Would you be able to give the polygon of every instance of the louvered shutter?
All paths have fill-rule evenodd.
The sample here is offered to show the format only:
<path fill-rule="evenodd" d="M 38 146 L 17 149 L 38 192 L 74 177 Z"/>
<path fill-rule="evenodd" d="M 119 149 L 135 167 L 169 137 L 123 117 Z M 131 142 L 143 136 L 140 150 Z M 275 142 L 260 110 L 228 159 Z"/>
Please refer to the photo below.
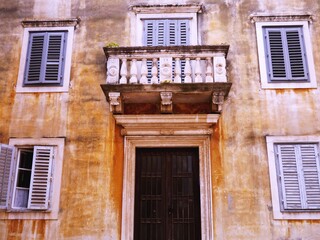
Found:
<path fill-rule="evenodd" d="M 295 210 L 318 209 L 320 208 L 320 195 L 319 172 L 319 162 L 316 144 L 291 144 L 289 145 L 277 145 L 278 162 L 278 166 L 279 183 L 281 191 L 280 195 L 282 196 L 281 202 L 284 210 Z"/>
<path fill-rule="evenodd" d="M 185 19 L 158 19 L 156 20 L 144 20 L 143 44 L 146 46 L 168 46 L 185 45 L 189 45 L 190 37 L 190 33 L 189 20 Z M 150 81 L 151 75 L 152 61 L 147 61 L 148 73 L 148 78 Z M 184 77 L 184 72 L 185 60 L 181 60 L 182 78 L 182 82 Z M 173 74 L 174 72 L 174 66 L 175 62 L 173 62 Z"/>
<path fill-rule="evenodd" d="M 47 32 L 47 45 L 45 61 L 44 79 L 43 82 L 46 83 L 55 83 L 57 84 L 62 83 L 63 73 L 63 68 L 62 68 L 64 61 L 64 56 L 63 52 L 64 48 L 65 36 L 66 33 L 58 32 L 60 33 L 53 33 L 49 32 L 48 34 Z"/>
<path fill-rule="evenodd" d="M 13 147 L 7 145 L 1 144 L 0 145 L 0 208 L 7 208 L 8 201 L 9 185 L 11 177 L 11 167 L 13 156 Z"/>
<path fill-rule="evenodd" d="M 29 40 L 28 51 L 26 67 L 24 82 L 24 84 L 34 84 L 41 83 L 41 79 L 42 65 L 44 56 L 44 52 L 45 42 L 46 33 L 31 33 L 30 36 Z"/>
<path fill-rule="evenodd" d="M 30 37 L 28 49 L 26 67 L 24 79 L 24 85 L 41 84 L 62 84 L 63 78 L 63 72 L 65 49 L 66 32 L 43 32 L 39 33 L 30 33 Z"/>
<path fill-rule="evenodd" d="M 300 150 L 302 165 L 302 169 L 304 181 L 305 200 L 305 208 L 310 209 L 320 209 L 320 175 L 319 177 L 320 171 L 320 166 L 317 145 L 315 144 L 306 145 L 300 145 Z"/>
<path fill-rule="evenodd" d="M 287 27 L 283 28 L 264 28 L 265 47 L 266 49 L 267 65 L 269 81 L 286 81 L 290 80 L 297 81 L 309 81 L 308 76 L 307 65 L 302 28 L 296 27 Z"/>
<path fill-rule="evenodd" d="M 28 209 L 36 209 L 43 210 L 48 209 L 50 192 L 51 178 L 52 171 L 51 170 L 53 158 L 53 147 L 41 146 L 35 146 L 34 149 L 32 172 L 30 188 L 28 204 Z"/>

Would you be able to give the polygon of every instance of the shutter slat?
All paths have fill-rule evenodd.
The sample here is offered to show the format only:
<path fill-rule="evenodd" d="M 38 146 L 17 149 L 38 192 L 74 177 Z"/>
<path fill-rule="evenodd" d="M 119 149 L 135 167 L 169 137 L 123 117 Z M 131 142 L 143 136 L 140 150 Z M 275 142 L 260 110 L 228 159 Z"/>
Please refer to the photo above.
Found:
<path fill-rule="evenodd" d="M 34 149 L 34 157 L 33 162 L 31 182 L 29 198 L 28 204 L 28 208 L 33 209 L 48 209 L 48 205 L 50 192 L 50 185 L 51 169 L 53 158 L 53 147 L 35 146 Z"/>
<path fill-rule="evenodd" d="M 11 167 L 13 156 L 13 147 L 7 145 L 1 144 L 0 145 L 0 208 L 6 208 L 8 204 L 8 199 L 9 187 L 11 172 Z"/>

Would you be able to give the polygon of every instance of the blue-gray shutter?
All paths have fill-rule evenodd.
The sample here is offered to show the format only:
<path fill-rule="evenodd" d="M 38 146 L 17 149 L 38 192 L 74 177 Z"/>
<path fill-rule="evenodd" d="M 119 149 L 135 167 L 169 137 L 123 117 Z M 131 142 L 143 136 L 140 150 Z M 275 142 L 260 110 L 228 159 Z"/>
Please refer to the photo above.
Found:
<path fill-rule="evenodd" d="M 44 83 L 62 84 L 63 76 L 64 54 L 65 37 L 66 33 L 62 32 L 51 32 L 47 33 L 47 45 L 45 61 L 44 79 Z"/>
<path fill-rule="evenodd" d="M 320 189 L 319 176 L 320 170 L 319 166 L 318 149 L 316 144 L 280 144 L 276 146 L 277 158 L 278 183 L 280 189 L 281 203 L 283 210 L 297 210 L 320 209 Z"/>
<path fill-rule="evenodd" d="M 41 84 L 62 84 L 63 79 L 63 75 L 65 48 L 65 44 L 67 33 L 65 32 L 38 32 L 34 33 L 30 33 L 29 43 L 28 47 L 26 67 L 24 78 L 24 85 Z"/>
<path fill-rule="evenodd" d="M 52 172 L 52 164 L 54 155 L 53 154 L 53 147 L 45 146 L 35 146 L 34 149 L 33 162 L 31 180 L 29 195 L 28 206 L 29 209 L 33 209 L 44 210 L 48 209 L 49 205 L 50 192 Z"/>
<path fill-rule="evenodd" d="M 190 39 L 190 28 L 189 24 L 190 20 L 186 19 L 158 19 L 156 20 L 153 19 L 149 20 L 144 20 L 143 44 L 146 46 L 168 46 L 185 45 L 189 45 Z M 148 78 L 150 82 L 151 75 L 152 61 L 147 61 L 148 73 Z M 184 69 L 185 61 L 183 60 L 181 61 L 182 77 L 182 82 L 184 75 Z M 173 60 L 173 67 L 175 63 Z M 173 69 L 174 72 L 174 66 Z"/>
<path fill-rule="evenodd" d="M 45 38 L 46 33 L 30 33 L 28 48 L 26 67 L 24 79 L 24 84 L 34 84 L 41 83 L 41 76 L 43 61 L 44 56 Z"/>
<path fill-rule="evenodd" d="M 267 63 L 268 77 L 269 82 L 276 81 L 309 81 L 307 64 L 302 27 L 269 27 L 264 29 L 264 34 Z"/>
<path fill-rule="evenodd" d="M 13 147 L 7 145 L 1 144 L 0 145 L 0 208 L 7 208 L 8 203 L 9 185 L 12 173 L 11 172 L 11 168 L 14 150 Z"/>
<path fill-rule="evenodd" d="M 190 37 L 190 33 L 189 20 L 185 19 L 159 19 L 157 20 L 144 20 L 143 44 L 146 46 L 164 46 L 185 45 L 189 45 Z"/>

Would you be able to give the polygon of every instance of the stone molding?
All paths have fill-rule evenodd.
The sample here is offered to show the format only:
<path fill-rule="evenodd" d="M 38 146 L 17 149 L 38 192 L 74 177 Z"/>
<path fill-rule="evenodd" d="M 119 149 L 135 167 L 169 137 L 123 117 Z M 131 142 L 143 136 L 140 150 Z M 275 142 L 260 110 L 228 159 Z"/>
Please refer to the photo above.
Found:
<path fill-rule="evenodd" d="M 252 14 L 249 16 L 249 20 L 253 23 L 258 22 L 284 22 L 303 21 L 307 21 L 311 23 L 315 20 L 314 16 L 313 15 L 308 13 L 304 14 L 277 14 L 270 14 L 270 15 L 262 13 L 255 13 L 257 14 Z"/>
<path fill-rule="evenodd" d="M 134 224 L 134 220 L 135 172 L 135 151 L 137 147 L 199 147 L 199 161 L 200 193 L 201 215 L 201 240 L 213 240 L 213 223 L 212 200 L 211 162 L 210 151 L 210 136 L 162 136 L 156 135 L 154 136 L 147 136 L 143 137 L 139 136 L 125 136 L 124 163 L 123 190 L 122 201 L 122 217 L 121 236 L 121 240 L 133 240 Z"/>
<path fill-rule="evenodd" d="M 77 27 L 80 23 L 81 19 L 79 18 L 69 18 L 67 19 L 59 19 L 41 20 L 37 20 L 33 19 L 29 20 L 23 20 L 21 23 L 24 28 L 39 27 L 63 27 L 72 26 L 76 29 Z"/>
<path fill-rule="evenodd" d="M 138 5 L 132 6 L 128 9 L 130 10 L 137 14 L 159 13 L 163 14 L 164 13 L 202 13 L 204 7 L 200 4 L 189 4 L 181 5 L 177 4 L 173 5 L 174 4 L 169 4 L 167 5 Z"/>
<path fill-rule="evenodd" d="M 213 133 L 212 126 L 217 123 L 220 115 L 218 114 L 161 114 L 155 114 L 153 115 L 114 115 L 117 124 L 123 127 L 120 134 L 127 136 L 143 136 L 158 135 L 163 136 L 174 135 L 178 136 L 185 135 L 209 135 Z"/>

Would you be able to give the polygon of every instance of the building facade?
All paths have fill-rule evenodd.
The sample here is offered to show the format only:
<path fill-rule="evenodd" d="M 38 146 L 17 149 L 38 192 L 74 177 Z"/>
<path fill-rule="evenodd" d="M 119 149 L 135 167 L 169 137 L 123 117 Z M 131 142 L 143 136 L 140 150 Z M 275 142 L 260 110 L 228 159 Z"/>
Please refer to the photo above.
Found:
<path fill-rule="evenodd" d="M 320 239 L 320 128 L 317 123 L 320 117 L 319 83 L 320 79 L 320 27 L 319 22 L 320 2 L 309 0 L 297 1 L 255 0 L 179 1 L 170 0 L 134 1 L 68 1 L 16 0 L 0 3 L 1 34 L 0 89 L 0 239 L 168 239 L 172 240 L 199 239 L 205 240 L 220 239 Z"/>

